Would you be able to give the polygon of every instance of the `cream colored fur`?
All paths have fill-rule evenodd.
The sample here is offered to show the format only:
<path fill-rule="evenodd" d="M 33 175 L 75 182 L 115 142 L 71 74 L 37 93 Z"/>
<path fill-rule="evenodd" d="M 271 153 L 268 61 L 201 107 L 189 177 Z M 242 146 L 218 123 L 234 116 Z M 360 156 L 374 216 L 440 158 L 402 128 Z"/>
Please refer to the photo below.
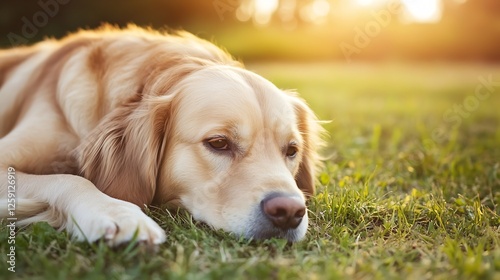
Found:
<path fill-rule="evenodd" d="M 184 207 L 196 218 L 212 226 L 251 238 L 263 236 L 261 225 L 263 217 L 259 213 L 259 203 L 268 193 L 279 192 L 298 197 L 302 201 L 314 192 L 314 181 L 320 128 L 311 110 L 295 95 L 278 89 L 268 81 L 244 68 L 223 51 L 211 44 L 186 33 L 170 35 L 131 26 L 123 30 L 107 27 L 92 31 L 82 31 L 58 41 L 45 41 L 33 46 L 0 51 L 0 178 L 6 178 L 8 166 L 16 168 L 16 214 L 22 224 L 45 221 L 58 228 L 65 229 L 78 239 L 92 242 L 103 237 L 111 246 L 130 241 L 138 228 L 138 240 L 157 245 L 165 240 L 165 231 L 140 210 L 146 205 L 170 203 Z M 297 229 L 273 235 L 295 241 L 301 239 L 307 231 L 307 214 Z M 214 137 L 224 137 L 232 144 L 230 151 L 216 151 L 206 144 Z M 0 179 L 1 215 L 6 216 L 7 179 Z M 297 146 L 297 156 L 288 157 L 285 153 L 290 144 Z"/>

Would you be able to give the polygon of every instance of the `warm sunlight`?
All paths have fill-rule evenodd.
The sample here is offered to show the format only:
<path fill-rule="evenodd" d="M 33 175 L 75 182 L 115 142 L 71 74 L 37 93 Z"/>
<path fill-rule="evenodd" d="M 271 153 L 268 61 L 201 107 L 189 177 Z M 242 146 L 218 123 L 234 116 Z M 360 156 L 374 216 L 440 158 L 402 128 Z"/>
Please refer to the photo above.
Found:
<path fill-rule="evenodd" d="M 433 23 L 438 22 L 441 18 L 442 0 L 400 0 L 400 2 L 394 2 L 394 0 L 357 0 L 350 2 L 333 2 L 329 0 L 312 0 L 304 2 L 297 0 L 242 0 L 236 11 L 236 18 L 241 21 L 248 21 L 252 20 L 256 25 L 264 26 L 270 24 L 274 17 L 283 23 L 291 24 L 301 20 L 308 23 L 321 24 L 327 23 L 335 13 L 346 7 L 351 10 L 354 17 L 357 13 L 357 11 L 368 10 L 375 13 L 391 5 L 401 3 L 403 13 L 398 15 L 398 18 L 406 22 L 429 23 Z M 455 0 L 463 3 L 464 0 Z"/>
<path fill-rule="evenodd" d="M 356 0 L 356 1 L 359 5 L 366 6 L 373 4 L 376 1 L 374 0 Z"/>
<path fill-rule="evenodd" d="M 310 22 L 318 24 L 324 23 L 324 21 L 329 14 L 330 12 L 330 3 L 326 0 L 314 0 L 307 5 L 301 8 L 300 15 L 303 20 L 307 22 Z"/>
<path fill-rule="evenodd" d="M 417 1 L 413 0 L 401 0 L 406 9 L 407 13 L 407 20 L 411 21 L 420 22 L 436 22 L 440 20 L 441 16 L 441 0 L 421 0 Z"/>
<path fill-rule="evenodd" d="M 265 25 L 269 23 L 274 13 L 278 7 L 278 0 L 246 0 L 241 3 L 240 7 L 236 10 L 236 17 L 241 21 L 247 21 L 252 18 L 256 24 L 261 25 Z"/>

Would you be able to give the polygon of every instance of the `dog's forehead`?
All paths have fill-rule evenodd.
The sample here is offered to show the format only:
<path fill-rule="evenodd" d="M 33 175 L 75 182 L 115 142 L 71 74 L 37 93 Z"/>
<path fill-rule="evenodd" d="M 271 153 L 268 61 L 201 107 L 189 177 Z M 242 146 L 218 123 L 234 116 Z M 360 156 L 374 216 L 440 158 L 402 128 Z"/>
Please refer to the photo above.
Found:
<path fill-rule="evenodd" d="M 187 122 L 201 124 L 205 127 L 212 125 L 216 126 L 225 125 L 239 125 L 239 129 L 250 128 L 272 129 L 278 133 L 289 133 L 293 130 L 296 123 L 296 117 L 290 97 L 267 80 L 249 71 L 235 67 L 219 66 L 197 71 L 184 80 L 179 104 L 179 112 L 183 112 L 184 116 L 178 116 L 189 120 L 178 120 L 184 124 Z"/>

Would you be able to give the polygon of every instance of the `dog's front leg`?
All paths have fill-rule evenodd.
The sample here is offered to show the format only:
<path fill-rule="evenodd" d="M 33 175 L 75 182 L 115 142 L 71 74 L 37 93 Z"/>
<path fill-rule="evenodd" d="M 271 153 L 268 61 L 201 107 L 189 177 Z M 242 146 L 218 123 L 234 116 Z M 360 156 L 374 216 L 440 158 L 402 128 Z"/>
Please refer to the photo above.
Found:
<path fill-rule="evenodd" d="M 160 227 L 137 206 L 131 203 L 110 197 L 98 190 L 91 181 L 79 176 L 62 174 L 48 175 L 34 175 L 22 173 L 11 168 L 2 167 L 0 173 L 0 204 L 1 208 L 0 217 L 9 217 L 8 206 L 8 197 L 15 198 L 15 216 L 19 218 L 19 224 L 26 224 L 41 221 L 46 221 L 54 227 L 66 229 L 70 234 L 79 240 L 91 242 L 104 238 L 109 245 L 113 246 L 130 241 L 136 236 L 138 241 L 145 242 L 152 245 L 165 242 L 165 231 Z"/>

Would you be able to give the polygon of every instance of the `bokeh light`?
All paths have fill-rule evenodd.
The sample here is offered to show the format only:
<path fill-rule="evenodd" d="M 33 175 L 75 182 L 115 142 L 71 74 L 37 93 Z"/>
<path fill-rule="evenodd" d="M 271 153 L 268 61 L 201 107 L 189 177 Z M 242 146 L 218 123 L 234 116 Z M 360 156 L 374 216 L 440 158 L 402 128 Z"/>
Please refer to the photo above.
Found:
<path fill-rule="evenodd" d="M 31 44 L 46 37 L 59 37 L 82 28 L 95 28 L 106 22 L 122 26 L 131 22 L 139 25 L 162 29 L 185 29 L 226 47 L 230 52 L 243 59 L 304 60 L 370 61 L 393 60 L 404 60 L 485 61 L 489 62 L 500 61 L 500 1 L 496 0 L 284 0 L 201 0 L 179 1 L 151 0 L 144 2 L 133 0 L 123 0 L 120 6 L 110 2 L 90 0 L 84 2 L 72 1 L 60 6 L 57 14 L 47 16 L 46 25 L 35 25 L 44 9 L 35 0 L 12 6 L 5 2 L 0 3 L 0 32 L 7 35 L 0 38 L 0 44 L 7 47 L 18 43 Z"/>
<path fill-rule="evenodd" d="M 243 21 L 247 21 L 251 19 L 258 25 L 266 25 L 270 22 L 273 15 L 278 7 L 278 0 L 243 0 L 238 8 L 236 12 L 236 16 L 239 20 Z"/>
<path fill-rule="evenodd" d="M 270 24 L 274 15 L 278 14 L 282 22 L 290 22 L 295 20 L 296 14 L 304 22 L 316 24 L 328 24 L 328 18 L 332 16 L 332 4 L 335 3 L 337 9 L 342 10 L 349 10 L 354 16 L 363 9 L 387 6 L 397 2 L 393 0 L 362 0 L 334 2 L 326 0 L 313 0 L 299 6 L 298 0 L 242 0 L 240 5 L 236 11 L 236 18 L 241 21 L 245 22 L 251 19 L 256 25 L 263 26 Z M 441 18 L 442 12 L 442 0 L 401 0 L 401 4 L 405 12 L 400 18 L 403 22 L 432 23 L 438 22 Z M 466 0 L 452 0 L 456 3 L 462 4 Z M 294 13 L 297 9 L 298 13 Z"/>
<path fill-rule="evenodd" d="M 436 22 L 440 20 L 441 16 L 441 0 L 421 0 L 417 1 L 413 0 L 402 0 L 402 3 L 407 11 L 407 17 L 410 21 L 423 22 Z"/>
<path fill-rule="evenodd" d="M 360 5 L 363 6 L 368 6 L 374 3 L 376 1 L 374 0 L 356 0 L 355 2 Z"/>

